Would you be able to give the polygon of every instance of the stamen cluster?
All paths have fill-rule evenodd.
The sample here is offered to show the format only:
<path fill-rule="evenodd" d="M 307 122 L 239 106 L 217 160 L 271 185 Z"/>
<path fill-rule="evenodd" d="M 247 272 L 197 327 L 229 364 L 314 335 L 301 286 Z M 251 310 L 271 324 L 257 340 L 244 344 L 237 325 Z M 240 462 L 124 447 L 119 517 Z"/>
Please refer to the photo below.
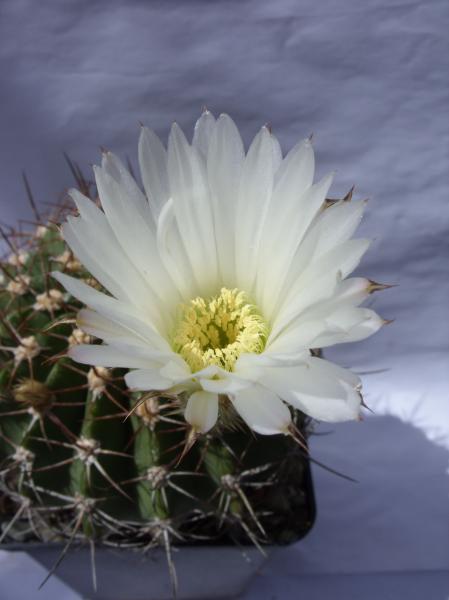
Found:
<path fill-rule="evenodd" d="M 242 353 L 261 353 L 265 346 L 269 331 L 269 325 L 261 315 L 256 305 L 251 303 L 246 293 L 237 289 L 222 288 L 219 295 L 215 296 L 209 300 L 199 297 L 194 298 L 189 304 L 181 305 L 179 317 L 173 335 L 173 349 L 180 354 L 189 365 L 193 372 L 211 365 L 216 365 L 228 371 L 232 371 L 236 361 Z"/>

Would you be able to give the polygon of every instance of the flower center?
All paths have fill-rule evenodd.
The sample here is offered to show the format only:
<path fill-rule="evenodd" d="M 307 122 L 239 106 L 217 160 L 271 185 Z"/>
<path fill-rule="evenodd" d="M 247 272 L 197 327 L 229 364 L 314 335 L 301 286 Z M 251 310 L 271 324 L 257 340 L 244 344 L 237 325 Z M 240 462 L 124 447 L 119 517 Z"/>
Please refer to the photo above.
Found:
<path fill-rule="evenodd" d="M 257 306 L 251 303 L 246 293 L 237 289 L 222 288 L 220 294 L 207 300 L 201 297 L 195 298 L 188 303 L 180 306 L 179 316 L 177 321 L 172 340 L 174 350 L 182 356 L 194 372 L 210 365 L 216 365 L 231 372 L 237 359 L 242 353 L 261 353 L 265 346 L 269 331 L 268 324 L 261 315 Z"/>

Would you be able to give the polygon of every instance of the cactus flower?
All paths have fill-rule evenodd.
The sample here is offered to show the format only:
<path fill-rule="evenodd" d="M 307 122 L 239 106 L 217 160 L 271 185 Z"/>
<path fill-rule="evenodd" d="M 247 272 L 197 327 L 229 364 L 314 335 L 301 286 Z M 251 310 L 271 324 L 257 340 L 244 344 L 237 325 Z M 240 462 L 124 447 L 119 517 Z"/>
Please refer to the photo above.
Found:
<path fill-rule="evenodd" d="M 229 402 L 251 429 L 262 434 L 288 433 L 291 423 L 289 404 L 313 418 L 331 422 L 359 418 L 361 401 L 359 376 L 313 354 L 311 349 L 360 340 L 372 335 L 386 322 L 372 310 L 359 306 L 373 289 L 371 280 L 349 276 L 369 246 L 369 240 L 351 238 L 362 217 L 365 202 L 350 200 L 326 202 L 332 174 L 314 183 L 314 152 L 309 139 L 298 142 L 284 157 L 275 135 L 264 125 L 246 152 L 234 122 L 225 114 L 216 119 L 206 110 L 197 122 L 191 144 L 177 124 L 172 125 L 167 150 L 152 130 L 142 128 L 139 144 L 139 160 L 144 193 L 117 157 L 105 151 L 101 166 L 93 167 L 102 208 L 76 190 L 70 191 L 80 216 L 68 216 L 61 232 L 76 257 L 108 293 L 104 293 L 75 278 L 57 271 L 52 274 L 69 292 L 87 306 L 78 313 L 77 326 L 87 334 L 103 340 L 102 344 L 72 344 L 68 354 L 76 361 L 98 367 L 127 367 L 126 384 L 132 389 L 182 392 L 186 400 L 184 416 L 197 433 L 209 431 L 220 418 L 220 412 Z"/>

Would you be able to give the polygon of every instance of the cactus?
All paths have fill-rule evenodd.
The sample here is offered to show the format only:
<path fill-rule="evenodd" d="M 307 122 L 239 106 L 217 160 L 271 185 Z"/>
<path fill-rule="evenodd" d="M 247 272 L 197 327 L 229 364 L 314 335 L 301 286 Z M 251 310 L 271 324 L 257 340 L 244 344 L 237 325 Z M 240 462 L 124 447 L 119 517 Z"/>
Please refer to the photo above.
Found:
<path fill-rule="evenodd" d="M 98 343 L 76 326 L 75 314 L 81 306 L 48 275 L 56 269 L 93 281 L 63 243 L 56 222 L 72 208 L 62 203 L 50 220 L 38 218 L 31 233 L 3 232 L 3 237 L 9 248 L 9 256 L 0 262 L 0 491 L 3 496 L 1 540 L 66 541 L 67 547 L 74 541 L 147 549 L 161 543 L 170 555 L 170 544 L 249 542 L 257 545 L 292 542 L 308 530 L 313 517 L 305 488 L 309 474 L 305 440 L 307 425 L 305 416 L 295 411 L 296 436 L 260 436 L 249 431 L 237 418 L 229 402 L 229 418 L 205 435 L 195 435 L 182 417 L 184 397 L 159 393 L 131 393 L 123 382 L 124 369 L 89 368 L 72 362 L 66 355 L 68 347 L 81 343 Z M 82 192 L 95 200 L 96 190 L 81 175 L 77 166 L 70 164 Z"/>

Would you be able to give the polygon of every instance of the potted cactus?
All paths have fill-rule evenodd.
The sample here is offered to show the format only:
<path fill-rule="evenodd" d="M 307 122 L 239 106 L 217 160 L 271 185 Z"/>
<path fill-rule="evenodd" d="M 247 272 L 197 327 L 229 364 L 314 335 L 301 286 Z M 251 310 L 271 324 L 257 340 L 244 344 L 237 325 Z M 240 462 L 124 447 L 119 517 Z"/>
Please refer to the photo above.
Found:
<path fill-rule="evenodd" d="M 2 280 L 0 295 L 0 436 L 2 515 L 1 541 L 10 549 L 25 549 L 87 597 L 102 599 L 195 598 L 236 595 L 262 560 L 265 547 L 299 540 L 312 526 L 315 511 L 307 445 L 312 419 L 335 421 L 358 417 L 362 403 L 358 376 L 323 359 L 314 348 L 365 338 L 386 322 L 372 311 L 358 306 L 370 293 L 383 287 L 363 278 L 347 278 L 368 246 L 367 240 L 349 240 L 365 206 L 348 196 L 341 202 L 327 200 L 330 178 L 313 185 L 313 149 L 306 139 L 283 158 L 273 133 L 264 127 L 245 154 L 237 129 L 227 115 L 217 120 L 206 110 L 197 123 L 191 145 L 175 124 L 167 152 L 153 132 L 143 128 L 138 149 L 144 193 L 118 158 L 106 151 L 92 183 L 69 161 L 78 186 L 69 193 L 77 206 L 64 202 L 48 220 L 39 217 L 32 232 L 3 232 L 9 255 L 1 262 Z M 167 561 L 170 577 L 161 576 L 161 558 Z M 92 583 L 85 581 L 88 567 L 92 572 Z"/>

